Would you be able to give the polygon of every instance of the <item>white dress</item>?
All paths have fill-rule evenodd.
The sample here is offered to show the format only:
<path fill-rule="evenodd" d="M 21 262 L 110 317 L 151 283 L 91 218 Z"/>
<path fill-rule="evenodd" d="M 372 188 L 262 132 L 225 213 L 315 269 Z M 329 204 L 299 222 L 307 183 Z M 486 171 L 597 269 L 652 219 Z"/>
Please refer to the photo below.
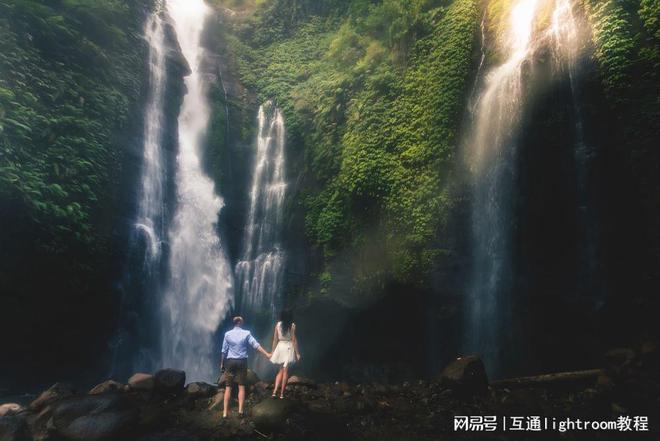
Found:
<path fill-rule="evenodd" d="M 276 329 L 278 340 L 278 342 L 270 360 L 273 364 L 287 366 L 296 362 L 295 349 L 292 340 L 292 332 L 295 328 L 295 324 L 292 324 L 290 329 L 285 333 L 282 332 L 282 322 L 277 322 Z"/>

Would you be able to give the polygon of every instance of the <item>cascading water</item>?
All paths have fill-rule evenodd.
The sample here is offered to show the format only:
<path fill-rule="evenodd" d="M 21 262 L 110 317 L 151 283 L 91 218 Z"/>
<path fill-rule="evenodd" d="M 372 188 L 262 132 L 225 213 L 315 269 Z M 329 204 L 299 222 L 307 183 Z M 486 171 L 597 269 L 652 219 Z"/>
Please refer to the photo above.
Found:
<path fill-rule="evenodd" d="M 283 205 L 286 188 L 284 171 L 285 159 L 284 155 L 285 133 L 284 120 L 280 111 L 270 101 L 259 107 L 258 118 L 258 127 L 248 219 L 246 225 L 242 257 L 235 267 L 235 273 L 242 309 L 250 311 L 259 311 L 268 310 L 274 314 L 281 288 L 283 268 L 285 257 L 280 241 Z"/>
<path fill-rule="evenodd" d="M 142 180 L 137 215 L 136 228 L 144 234 L 147 244 L 147 249 L 145 255 L 145 266 L 150 273 L 160 258 L 162 245 L 164 213 L 164 170 L 162 146 L 164 100 L 165 86 L 167 77 L 165 49 L 165 36 L 164 25 L 160 11 L 156 11 L 147 21 L 145 28 L 145 37 L 149 45 L 150 92 L 145 112 Z"/>
<path fill-rule="evenodd" d="M 170 275 L 169 286 L 164 292 L 162 308 L 162 365 L 185 370 L 190 380 L 212 380 L 216 369 L 213 354 L 218 348 L 213 336 L 232 303 L 232 277 L 217 229 L 218 214 L 223 206 L 223 200 L 215 193 L 214 182 L 202 171 L 201 156 L 202 142 L 208 126 L 210 111 L 206 96 L 205 82 L 200 66 L 205 52 L 200 41 L 206 20 L 210 11 L 204 0 L 166 0 L 167 10 L 173 21 L 181 50 L 191 69 L 191 74 L 184 80 L 187 90 L 178 119 L 179 150 L 176 167 L 176 211 L 169 232 L 170 254 Z"/>
<path fill-rule="evenodd" d="M 474 110 L 474 120 L 468 143 L 468 152 L 470 164 L 475 176 L 472 213 L 473 269 L 468 302 L 464 350 L 481 354 L 492 371 L 498 371 L 500 360 L 498 354 L 505 342 L 505 324 L 510 313 L 507 296 L 512 277 L 510 241 L 511 229 L 509 214 L 512 210 L 511 190 L 515 180 L 516 132 L 523 106 L 523 66 L 533 50 L 532 39 L 538 0 L 520 0 L 515 5 L 510 14 L 502 51 L 505 58 L 504 63 L 493 68 L 486 76 Z"/>
<path fill-rule="evenodd" d="M 517 149 L 518 133 L 526 102 L 528 78 L 533 75 L 524 67 L 533 61 L 540 48 L 549 46 L 560 61 L 568 66 L 569 75 L 575 75 L 579 56 L 577 27 L 573 12 L 573 2 L 569 0 L 518 0 L 512 5 L 498 52 L 503 56 L 503 63 L 492 68 L 486 75 L 473 110 L 473 124 L 467 139 L 467 157 L 473 176 L 472 222 L 473 266 L 466 311 L 463 351 L 482 354 L 492 374 L 499 372 L 503 363 L 501 354 L 507 352 L 505 347 L 515 345 L 510 336 L 518 333 L 513 328 L 517 322 L 512 315 L 511 300 L 515 277 L 511 241 L 515 220 L 512 214 L 515 210 L 514 196 L 517 173 Z M 546 6 L 552 8 L 552 21 L 545 31 L 539 22 Z M 581 120 L 577 118 L 576 138 L 581 139 Z M 576 148 L 576 161 L 579 167 L 581 142 Z"/>

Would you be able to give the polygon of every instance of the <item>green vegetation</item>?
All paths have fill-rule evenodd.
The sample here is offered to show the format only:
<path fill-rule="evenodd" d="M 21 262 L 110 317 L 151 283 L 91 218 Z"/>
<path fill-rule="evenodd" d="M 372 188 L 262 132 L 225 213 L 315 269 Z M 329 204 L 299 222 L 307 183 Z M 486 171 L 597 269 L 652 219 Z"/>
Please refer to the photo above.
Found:
<path fill-rule="evenodd" d="M 42 245 L 54 253 L 75 245 L 101 246 L 95 226 L 115 203 L 122 153 L 120 134 L 128 125 L 129 110 L 140 93 L 141 54 L 135 50 L 136 36 L 132 33 L 139 25 L 133 11 L 126 2 L 116 1 L 69 0 L 57 2 L 2 0 L 0 4 L 0 115 L 0 197 L 4 204 L 10 204 L 41 231 Z M 126 23 L 133 23 L 134 28 L 126 29 Z"/>
<path fill-rule="evenodd" d="M 258 100 L 274 99 L 285 112 L 292 150 L 302 151 L 305 159 L 305 185 L 303 189 L 307 235 L 323 254 L 325 267 L 321 275 L 324 291 L 330 290 L 337 279 L 332 273 L 349 268 L 353 276 L 348 286 L 364 293 L 389 280 L 404 282 L 423 281 L 423 276 L 446 250 L 439 246 L 447 218 L 456 198 L 452 191 L 458 125 L 463 115 L 467 84 L 470 77 L 479 15 L 476 0 L 441 1 L 419 0 L 408 2 L 395 1 L 292 2 L 283 0 L 270 2 L 258 9 L 250 22 L 240 24 L 238 36 L 229 36 L 239 60 L 242 82 L 258 93 Z"/>

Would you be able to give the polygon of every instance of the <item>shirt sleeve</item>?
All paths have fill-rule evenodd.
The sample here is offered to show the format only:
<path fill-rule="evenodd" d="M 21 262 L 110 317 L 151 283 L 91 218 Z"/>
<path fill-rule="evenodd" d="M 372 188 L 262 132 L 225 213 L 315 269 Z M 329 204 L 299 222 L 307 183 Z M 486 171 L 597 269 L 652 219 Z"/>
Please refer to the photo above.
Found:
<path fill-rule="evenodd" d="M 251 347 L 257 350 L 261 347 L 259 343 L 257 341 L 252 335 L 253 334 L 249 333 L 247 339 L 247 340 Z"/>
<path fill-rule="evenodd" d="M 222 355 L 225 357 L 223 358 L 227 358 L 228 350 L 229 350 L 227 338 L 226 333 L 223 340 L 222 349 Z"/>

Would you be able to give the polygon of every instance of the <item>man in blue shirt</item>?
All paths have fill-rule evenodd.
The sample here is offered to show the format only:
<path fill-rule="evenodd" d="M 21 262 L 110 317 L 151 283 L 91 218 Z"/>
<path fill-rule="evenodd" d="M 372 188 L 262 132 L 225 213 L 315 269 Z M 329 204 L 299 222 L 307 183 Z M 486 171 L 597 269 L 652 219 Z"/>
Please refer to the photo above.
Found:
<path fill-rule="evenodd" d="M 227 417 L 232 385 L 235 381 L 238 385 L 239 415 L 243 417 L 243 410 L 245 398 L 245 382 L 247 374 L 247 366 L 248 350 L 249 346 L 260 352 L 269 359 L 272 355 L 265 351 L 251 334 L 250 331 L 242 329 L 243 318 L 239 316 L 233 318 L 234 328 L 225 333 L 222 348 L 221 370 L 224 370 L 225 376 L 224 408 L 223 413 L 223 418 Z"/>

